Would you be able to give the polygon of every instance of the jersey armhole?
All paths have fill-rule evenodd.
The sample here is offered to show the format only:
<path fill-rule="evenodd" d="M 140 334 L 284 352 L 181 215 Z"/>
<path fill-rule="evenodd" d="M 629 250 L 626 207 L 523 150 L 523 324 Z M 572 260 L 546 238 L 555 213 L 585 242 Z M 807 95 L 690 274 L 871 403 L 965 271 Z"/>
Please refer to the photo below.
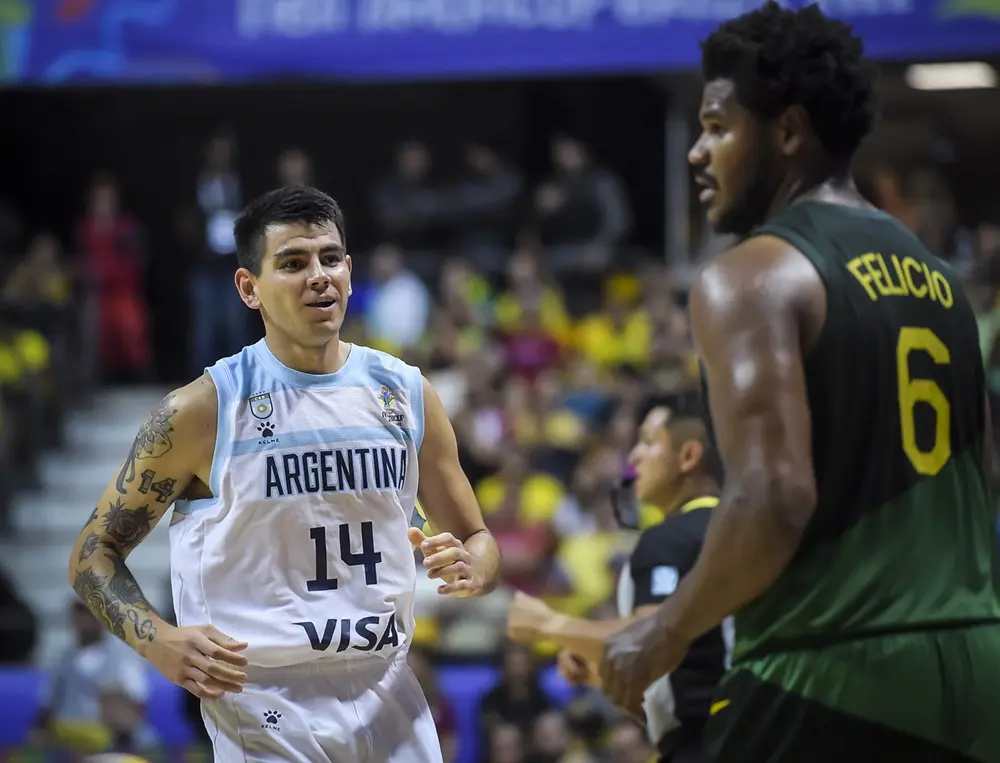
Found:
<path fill-rule="evenodd" d="M 424 430 L 424 394 L 423 385 L 424 381 L 421 371 L 417 368 L 413 368 L 412 373 L 415 379 L 411 392 L 411 406 L 414 423 L 414 429 L 413 436 L 415 449 L 418 454 L 422 444 Z"/>
<path fill-rule="evenodd" d="M 794 230 L 783 227 L 764 227 L 755 232 L 754 236 L 771 236 L 785 241 L 793 246 L 810 264 L 820 280 L 827 296 L 827 314 L 824 318 L 823 325 L 813 345 L 803 352 L 803 361 L 812 355 L 823 343 L 826 336 L 826 327 L 830 308 L 829 299 L 831 292 L 831 286 L 830 279 L 826 270 L 825 262 L 818 249 L 806 238 Z"/>
<path fill-rule="evenodd" d="M 216 436 L 209 479 L 209 488 L 213 497 L 189 501 L 192 510 L 206 508 L 221 499 L 222 476 L 228 459 L 232 432 L 232 404 L 235 394 L 235 383 L 228 368 L 222 363 L 207 369 L 216 389 L 217 403 L 217 415 Z"/>

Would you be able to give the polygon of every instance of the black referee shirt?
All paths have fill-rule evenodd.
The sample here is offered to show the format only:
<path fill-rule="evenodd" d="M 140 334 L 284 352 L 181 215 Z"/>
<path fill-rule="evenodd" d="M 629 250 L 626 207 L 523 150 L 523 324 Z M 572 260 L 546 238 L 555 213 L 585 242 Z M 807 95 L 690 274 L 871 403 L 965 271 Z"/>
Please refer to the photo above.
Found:
<path fill-rule="evenodd" d="M 675 591 L 680 579 L 691 570 L 701 550 L 712 507 L 718 504 L 718 498 L 704 497 L 687 502 L 678 513 L 643 531 L 619 581 L 618 604 L 621 617 L 630 616 L 638 607 L 661 603 Z M 716 686 L 729 665 L 733 641 L 732 622 L 728 619 L 724 624 L 696 640 L 682 664 L 671 674 L 660 679 L 646 690 L 644 701 L 648 732 L 654 744 L 687 721 L 700 723 L 707 719 Z"/>

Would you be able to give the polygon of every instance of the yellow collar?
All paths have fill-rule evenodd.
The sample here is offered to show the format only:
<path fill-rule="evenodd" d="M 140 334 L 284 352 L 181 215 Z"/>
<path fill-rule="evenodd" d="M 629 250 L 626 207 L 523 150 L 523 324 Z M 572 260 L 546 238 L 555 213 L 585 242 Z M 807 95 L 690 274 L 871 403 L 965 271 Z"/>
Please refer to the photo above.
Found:
<path fill-rule="evenodd" d="M 678 513 L 682 514 L 699 509 L 706 508 L 715 508 L 720 502 L 720 498 L 713 496 L 703 496 L 689 501 L 682 505 Z"/>

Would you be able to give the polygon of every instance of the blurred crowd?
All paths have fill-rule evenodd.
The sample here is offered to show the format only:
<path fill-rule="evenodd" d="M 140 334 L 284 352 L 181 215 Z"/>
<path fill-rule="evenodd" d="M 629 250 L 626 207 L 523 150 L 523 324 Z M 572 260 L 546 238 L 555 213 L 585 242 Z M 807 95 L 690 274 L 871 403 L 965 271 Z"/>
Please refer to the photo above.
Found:
<path fill-rule="evenodd" d="M 628 191 L 615 173 L 571 135 L 552 137 L 549 174 L 532 183 L 486 144 L 465 147 L 462 173 L 442 179 L 426 146 L 411 141 L 396 148 L 395 169 L 372 185 L 370 210 L 378 224 L 378 239 L 360 251 L 347 240 L 355 262 L 354 292 L 343 337 L 397 354 L 422 369 L 439 393 L 455 425 L 462 463 L 503 554 L 502 589 L 479 601 L 447 601 L 435 595 L 433 582 L 419 580 L 412 663 L 431 701 L 447 753 L 461 745 L 453 699 L 438 684 L 435 667 L 460 660 L 494 661 L 498 683 L 479 700 L 477 714 L 478 759 L 485 763 L 558 763 L 645 762 L 653 753 L 638 726 L 617 714 L 596 691 L 558 697 L 541 684 L 542 669 L 555 652 L 544 644 L 532 652 L 505 642 L 502 623 L 512 590 L 525 590 L 569 615 L 615 617 L 613 601 L 617 575 L 637 536 L 619 524 L 611 496 L 631 479 L 628 459 L 644 402 L 650 395 L 688 397 L 698 389 L 698 368 L 684 303 L 689 260 L 674 268 L 631 242 L 632 214 Z M 89 189 L 71 240 L 21 228 L 16 212 L 0 209 L 0 529 L 12 495 L 39 488 L 38 458 L 48 448 L 57 448 L 68 408 L 83 404 L 96 384 L 153 381 L 146 229 L 131 213 L 113 176 L 99 175 Z M 192 179 L 190 201 L 178 200 L 175 230 L 165 232 L 188 271 L 189 376 L 258 337 L 261 330 L 234 291 L 233 219 L 251 194 L 242 184 L 235 134 L 222 129 L 207 142 L 202 172 Z M 865 187 L 874 201 L 901 219 L 963 274 L 980 320 L 982 348 L 992 393 L 1000 393 L 1000 219 L 964 228 L 940 181 L 928 182 L 927 173 L 878 168 L 867 173 Z M 127 749 L 142 748 L 148 731 L 141 716 L 149 687 L 125 667 L 131 657 L 101 651 L 87 672 L 73 659 L 107 639 L 78 606 L 72 612 L 77 642 L 53 676 L 71 675 L 76 699 L 59 706 L 47 705 L 37 724 L 42 732 L 62 714 L 88 714 Z M 32 617 L 20 594 L 4 584 L 0 568 L 0 662 L 27 662 L 34 640 Z M 330 183 L 315 174 L 307 152 L 291 147 L 276 158 L 275 183 Z M 102 659 L 121 666 L 116 705 L 99 704 Z M 657 510 L 641 507 L 641 527 L 658 522 Z"/>

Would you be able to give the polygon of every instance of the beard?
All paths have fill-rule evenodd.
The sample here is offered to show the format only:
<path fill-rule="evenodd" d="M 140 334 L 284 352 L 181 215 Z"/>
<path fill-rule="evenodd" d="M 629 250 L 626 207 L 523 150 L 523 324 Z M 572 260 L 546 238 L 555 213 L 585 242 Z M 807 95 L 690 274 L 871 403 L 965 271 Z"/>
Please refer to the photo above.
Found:
<path fill-rule="evenodd" d="M 772 144 L 761 136 L 746 163 L 745 169 L 731 194 L 732 201 L 721 211 L 711 227 L 718 233 L 745 236 L 765 221 L 782 177 L 779 167 L 779 156 Z"/>

